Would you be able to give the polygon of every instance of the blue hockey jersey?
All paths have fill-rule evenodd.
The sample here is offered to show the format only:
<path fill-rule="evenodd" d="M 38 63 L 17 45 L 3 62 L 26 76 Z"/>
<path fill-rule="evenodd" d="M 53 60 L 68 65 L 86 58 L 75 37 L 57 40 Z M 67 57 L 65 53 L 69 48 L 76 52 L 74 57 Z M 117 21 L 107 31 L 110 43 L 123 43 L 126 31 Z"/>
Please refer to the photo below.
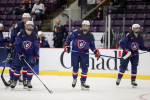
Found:
<path fill-rule="evenodd" d="M 22 53 L 20 54 L 24 53 L 25 56 L 31 55 L 38 56 L 39 49 L 38 40 L 37 36 L 35 32 L 33 32 L 29 35 L 27 34 L 25 30 L 23 30 L 19 32 L 16 38 L 15 43 L 16 52 L 16 56 L 18 56 L 18 53 Z"/>
<path fill-rule="evenodd" d="M 0 46 L 2 46 L 6 41 L 7 40 L 3 38 L 3 35 L 1 31 L 0 33 Z"/>
<path fill-rule="evenodd" d="M 22 22 L 17 23 L 14 28 L 13 28 L 11 32 L 11 36 L 10 43 L 12 43 L 12 45 L 15 41 L 16 37 L 18 33 L 19 32 L 24 29 L 25 29 L 25 27 L 24 22 L 20 21 Z M 34 26 L 34 31 L 37 35 L 38 33 L 38 31 L 35 25 Z"/>
<path fill-rule="evenodd" d="M 84 35 L 82 30 L 74 30 L 76 31 L 72 32 L 72 34 L 68 36 L 68 38 L 66 43 L 69 44 L 70 44 L 71 40 L 72 42 L 72 50 L 74 50 L 82 52 L 87 52 L 88 53 L 89 52 L 89 48 L 93 51 L 96 49 L 95 46 L 94 40 L 95 41 L 93 34 L 89 32 L 85 35 Z M 72 52 L 72 55 L 75 56 L 89 56 L 87 54 L 75 53 L 77 52 Z"/>
<path fill-rule="evenodd" d="M 138 53 L 138 49 L 146 51 L 147 49 L 148 51 L 148 48 L 144 46 L 144 42 L 143 37 L 139 34 L 137 38 L 135 36 L 133 32 L 132 33 L 128 33 L 123 39 L 120 43 L 121 48 L 124 50 L 125 49 L 127 49 L 132 52 L 130 53 L 133 55 L 137 55 Z M 124 53 L 123 51 L 123 56 L 126 55 L 125 51 Z"/>
<path fill-rule="evenodd" d="M 46 37 L 44 37 L 43 35 L 42 40 L 40 44 L 40 38 L 38 38 L 39 43 L 40 47 L 50 47 L 50 46 Z"/>

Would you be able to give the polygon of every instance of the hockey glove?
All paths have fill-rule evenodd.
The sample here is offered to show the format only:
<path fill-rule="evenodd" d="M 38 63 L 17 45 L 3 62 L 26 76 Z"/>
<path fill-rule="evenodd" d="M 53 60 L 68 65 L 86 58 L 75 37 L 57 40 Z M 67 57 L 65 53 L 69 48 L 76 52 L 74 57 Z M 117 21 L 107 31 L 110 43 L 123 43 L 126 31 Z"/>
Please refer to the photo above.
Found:
<path fill-rule="evenodd" d="M 147 51 L 150 52 L 150 48 L 149 46 Z"/>
<path fill-rule="evenodd" d="M 12 44 L 11 46 L 7 45 L 7 54 L 10 54 L 12 51 Z"/>
<path fill-rule="evenodd" d="M 98 58 L 100 57 L 100 53 L 98 49 L 97 49 L 95 50 L 94 51 L 95 57 Z"/>
<path fill-rule="evenodd" d="M 64 52 L 70 53 L 70 45 L 66 44 L 65 45 Z"/>
<path fill-rule="evenodd" d="M 23 61 L 26 59 L 25 55 L 23 54 L 18 54 L 20 60 Z"/>
<path fill-rule="evenodd" d="M 35 65 L 38 65 L 39 61 L 39 56 L 36 56 L 34 57 L 35 61 Z"/>

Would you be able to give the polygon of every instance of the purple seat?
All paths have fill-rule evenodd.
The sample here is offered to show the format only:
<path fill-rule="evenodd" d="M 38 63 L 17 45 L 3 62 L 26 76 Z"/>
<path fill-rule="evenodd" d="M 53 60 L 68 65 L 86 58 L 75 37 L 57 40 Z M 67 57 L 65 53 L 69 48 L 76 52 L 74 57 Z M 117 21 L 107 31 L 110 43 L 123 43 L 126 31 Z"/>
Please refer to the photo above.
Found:
<path fill-rule="evenodd" d="M 126 14 L 125 19 L 129 19 L 134 20 L 135 18 L 135 14 Z"/>
<path fill-rule="evenodd" d="M 34 4 L 35 2 L 35 0 L 31 0 L 31 4 Z M 47 0 L 45 0 L 45 1 L 46 1 Z"/>
<path fill-rule="evenodd" d="M 74 27 L 74 30 L 82 28 L 80 27 Z"/>
<path fill-rule="evenodd" d="M 98 28 L 94 27 L 90 27 L 89 30 L 91 32 L 96 32 L 96 29 Z"/>
<path fill-rule="evenodd" d="M 7 17 L 7 15 L 0 15 L 0 20 L 5 20 Z"/>
<path fill-rule="evenodd" d="M 3 13 L 7 11 L 9 11 L 13 9 L 13 7 L 6 7 Z"/>
<path fill-rule="evenodd" d="M 104 32 L 105 31 L 104 27 L 98 27 L 98 32 Z"/>
<path fill-rule="evenodd" d="M 147 38 L 145 38 L 150 40 L 150 34 L 147 34 Z"/>
<path fill-rule="evenodd" d="M 132 1 L 134 0 L 126 0 L 127 4 L 128 5 L 132 5 L 134 3 Z"/>
<path fill-rule="evenodd" d="M 8 0 L 2 0 L 0 1 L 0 5 L 6 6 L 4 5 L 6 5 Z"/>
<path fill-rule="evenodd" d="M 69 21 L 67 21 L 65 26 L 69 26 Z M 71 26 L 74 26 L 74 21 L 71 21 Z"/>
<path fill-rule="evenodd" d="M 136 14 L 135 20 L 136 19 L 145 19 L 146 18 L 146 14 Z"/>
<path fill-rule="evenodd" d="M 76 29 L 74 27 L 71 27 L 71 32 L 72 32 Z M 69 27 L 66 27 L 66 30 L 69 31 Z"/>
<path fill-rule="evenodd" d="M 150 14 L 148 13 L 147 12 L 145 20 L 146 19 L 150 19 Z"/>
<path fill-rule="evenodd" d="M 129 33 L 132 29 L 131 27 L 125 27 L 125 33 Z"/>
<path fill-rule="evenodd" d="M 132 11 L 135 7 L 135 5 L 127 5 L 126 11 L 127 10 L 128 11 Z"/>
<path fill-rule="evenodd" d="M 34 21 L 36 21 L 36 15 L 31 15 L 31 20 L 33 18 Z"/>
<path fill-rule="evenodd" d="M 144 27 L 142 27 L 140 28 L 141 32 L 144 32 Z"/>
<path fill-rule="evenodd" d="M 16 24 L 22 21 L 16 20 L 12 23 Z"/>
<path fill-rule="evenodd" d="M 4 23 L 4 26 L 12 26 L 13 22 L 14 21 L 4 21 L 3 25 Z"/>
<path fill-rule="evenodd" d="M 122 20 L 115 20 L 111 22 L 111 25 L 114 26 L 122 26 L 123 25 Z"/>
<path fill-rule="evenodd" d="M 15 0 L 8 0 L 7 6 L 11 6 L 10 7 L 14 6 L 15 2 Z"/>
<path fill-rule="evenodd" d="M 93 27 L 94 25 L 94 21 L 90 21 L 90 26 Z"/>
<path fill-rule="evenodd" d="M 16 15 L 8 15 L 6 19 L 7 20 L 13 20 L 13 22 L 16 18 Z"/>
<path fill-rule="evenodd" d="M 135 24 L 139 24 L 141 26 L 145 25 L 144 24 L 144 20 L 135 20 L 134 22 Z"/>
<path fill-rule="evenodd" d="M 125 20 L 125 26 L 132 26 L 134 22 L 133 20 Z"/>
<path fill-rule="evenodd" d="M 4 32 L 9 32 L 9 30 L 11 27 L 12 26 L 7 26 L 5 27 L 4 28 Z"/>
<path fill-rule="evenodd" d="M 144 31 L 146 32 L 150 32 L 150 28 L 148 27 L 146 27 Z"/>
<path fill-rule="evenodd" d="M 22 15 L 17 15 L 16 18 L 16 20 L 22 20 Z"/>
<path fill-rule="evenodd" d="M 146 47 L 150 47 L 150 42 L 144 42 L 144 44 Z"/>
<path fill-rule="evenodd" d="M 97 19 L 94 23 L 95 26 L 103 26 L 103 21 L 97 21 Z"/>
<path fill-rule="evenodd" d="M 15 7 L 19 7 L 22 2 L 22 0 L 16 0 L 15 4 L 14 5 Z"/>
<path fill-rule="evenodd" d="M 82 21 L 75 21 L 74 24 L 74 26 L 81 26 L 82 25 Z"/>
<path fill-rule="evenodd" d="M 150 20 L 145 20 L 145 24 L 143 25 L 148 26 L 150 25 Z"/>
<path fill-rule="evenodd" d="M 116 18 L 116 14 L 110 14 L 111 20 L 117 19 Z"/>
<path fill-rule="evenodd" d="M 136 5 L 136 10 L 141 10 L 141 11 L 145 10 L 146 6 L 147 5 Z"/>
<path fill-rule="evenodd" d="M 117 14 L 117 15 L 116 19 L 120 19 L 123 20 L 123 17 L 126 15 L 122 14 Z"/>
<path fill-rule="evenodd" d="M 34 23 L 38 28 L 40 30 L 42 25 L 42 21 L 34 21 Z"/>
<path fill-rule="evenodd" d="M 3 23 L 3 20 L 0 20 L 0 23 Z"/>
<path fill-rule="evenodd" d="M 5 7 L 0 7 L 0 14 L 4 14 L 3 13 L 5 9 Z"/>
<path fill-rule="evenodd" d="M 147 34 L 141 34 L 144 40 L 146 40 L 147 36 Z"/>

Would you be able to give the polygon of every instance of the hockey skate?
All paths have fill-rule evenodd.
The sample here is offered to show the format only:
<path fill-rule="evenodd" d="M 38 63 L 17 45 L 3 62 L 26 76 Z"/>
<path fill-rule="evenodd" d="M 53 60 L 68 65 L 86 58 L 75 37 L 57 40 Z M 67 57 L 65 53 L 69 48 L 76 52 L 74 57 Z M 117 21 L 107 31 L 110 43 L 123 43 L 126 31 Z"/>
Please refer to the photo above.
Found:
<path fill-rule="evenodd" d="M 31 91 L 32 88 L 31 81 L 29 82 L 28 80 L 27 84 L 28 88 L 28 91 Z"/>
<path fill-rule="evenodd" d="M 23 88 L 26 89 L 27 89 L 27 81 L 25 79 L 23 82 Z"/>
<path fill-rule="evenodd" d="M 116 84 L 118 86 L 119 86 L 121 79 L 117 79 Z"/>
<path fill-rule="evenodd" d="M 73 79 L 72 85 L 73 89 L 76 85 L 77 81 L 77 79 Z"/>
<path fill-rule="evenodd" d="M 12 84 L 13 80 L 11 79 L 7 82 L 8 86 L 6 86 L 6 89 L 9 88 L 10 85 Z"/>
<path fill-rule="evenodd" d="M 89 90 L 90 86 L 85 84 L 85 83 L 82 82 L 82 81 L 80 77 L 81 85 L 81 90 L 87 90 L 88 91 Z"/>
<path fill-rule="evenodd" d="M 19 80 L 17 81 L 19 81 L 19 85 L 22 85 L 23 83 L 23 79 L 22 81 L 21 76 L 19 76 Z"/>
<path fill-rule="evenodd" d="M 12 91 L 15 87 L 17 83 L 17 80 L 16 82 L 14 81 L 13 81 L 10 87 L 11 87 L 11 89 Z"/>
<path fill-rule="evenodd" d="M 137 88 L 137 83 L 135 81 L 131 81 L 132 88 Z"/>

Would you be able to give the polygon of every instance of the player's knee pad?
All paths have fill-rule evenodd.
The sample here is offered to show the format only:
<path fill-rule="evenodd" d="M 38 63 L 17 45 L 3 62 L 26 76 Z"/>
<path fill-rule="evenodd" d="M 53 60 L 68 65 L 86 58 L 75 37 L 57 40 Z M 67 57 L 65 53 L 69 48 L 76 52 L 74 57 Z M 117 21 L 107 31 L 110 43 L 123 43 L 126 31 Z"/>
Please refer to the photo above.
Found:
<path fill-rule="evenodd" d="M 120 70 L 121 73 L 124 73 L 126 71 L 127 67 L 128 66 L 125 66 L 121 65 Z"/>
<path fill-rule="evenodd" d="M 136 74 L 137 72 L 137 66 L 132 66 L 132 74 Z"/>

